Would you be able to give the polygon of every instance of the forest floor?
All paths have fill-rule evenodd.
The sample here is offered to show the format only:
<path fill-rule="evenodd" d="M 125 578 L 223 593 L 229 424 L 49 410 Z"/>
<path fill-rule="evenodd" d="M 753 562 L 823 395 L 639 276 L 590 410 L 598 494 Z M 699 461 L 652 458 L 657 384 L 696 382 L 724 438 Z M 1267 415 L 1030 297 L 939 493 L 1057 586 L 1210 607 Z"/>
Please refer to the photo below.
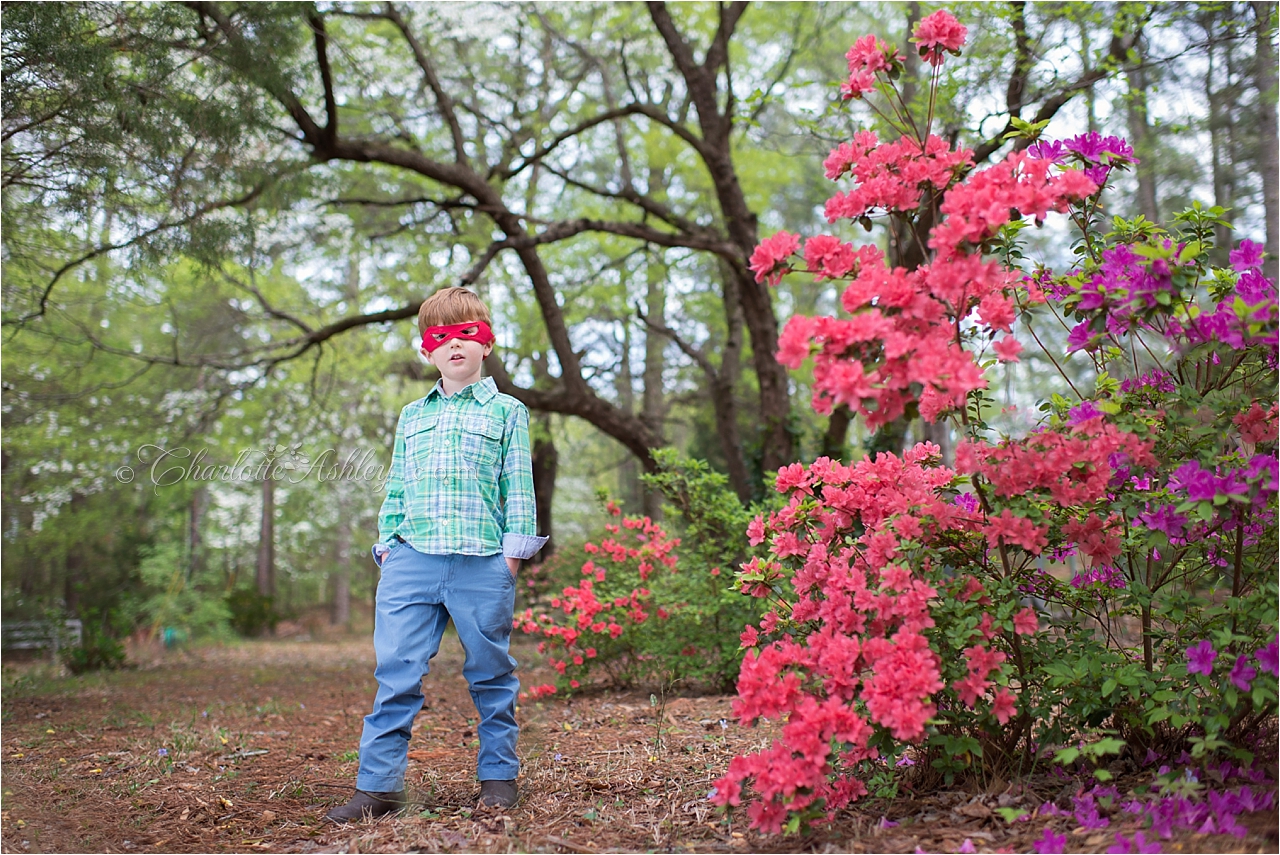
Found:
<path fill-rule="evenodd" d="M 519 805 L 506 812 L 476 808 L 475 715 L 461 670 L 461 648 L 448 637 L 426 683 L 427 707 L 417 720 L 409 754 L 408 787 L 413 806 L 402 814 L 344 827 L 323 820 L 325 810 L 348 799 L 354 787 L 361 722 L 374 693 L 371 642 L 362 638 L 324 641 L 265 641 L 163 654 L 129 670 L 69 677 L 38 663 L 4 663 L 0 847 L 3 852 L 953 852 L 1029 852 L 1047 822 L 1068 836 L 1068 852 L 1104 852 L 1115 844 L 1115 832 L 1140 829 L 1142 819 L 1118 814 L 1103 831 L 1076 828 L 1070 818 L 1037 816 L 1037 806 L 1047 799 L 1070 805 L 1061 780 L 1028 781 L 1021 789 L 962 790 L 864 800 L 838 815 L 837 821 L 805 836 L 765 837 L 748 830 L 744 812 L 728 818 L 707 801 L 708 791 L 733 756 L 765 745 L 771 733 L 735 724 L 729 696 L 655 698 L 647 692 L 604 692 L 523 704 L 519 711 L 523 765 Z M 1164 852 L 1277 852 L 1277 819 L 1273 811 L 1239 817 L 1250 833 L 1244 838 L 1183 832 L 1160 842 Z M 1008 806 L 1026 808 L 1030 821 L 1007 823 L 996 810 Z M 515 655 L 526 663 L 538 660 L 526 639 L 517 639 Z M 549 681 L 552 675 L 524 666 L 525 685 Z"/>

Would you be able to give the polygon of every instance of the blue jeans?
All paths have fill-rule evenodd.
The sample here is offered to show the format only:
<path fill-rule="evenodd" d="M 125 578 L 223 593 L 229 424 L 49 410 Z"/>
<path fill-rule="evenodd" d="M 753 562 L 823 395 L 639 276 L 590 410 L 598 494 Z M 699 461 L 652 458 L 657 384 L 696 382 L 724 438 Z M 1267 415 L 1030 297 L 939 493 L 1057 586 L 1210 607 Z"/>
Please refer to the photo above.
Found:
<path fill-rule="evenodd" d="M 422 678 L 429 670 L 429 661 L 437 654 L 447 622 L 452 619 L 465 652 L 464 674 L 479 716 L 478 780 L 515 780 L 520 767 L 516 752 L 518 728 L 514 715 L 519 683 L 514 673 L 517 661 L 509 655 L 515 592 L 514 579 L 503 556 L 425 555 L 403 542 L 397 543 L 383 561 L 377 592 L 374 638 L 378 687 L 373 710 L 364 720 L 357 788 L 376 793 L 403 789 L 413 719 L 423 706 Z"/>

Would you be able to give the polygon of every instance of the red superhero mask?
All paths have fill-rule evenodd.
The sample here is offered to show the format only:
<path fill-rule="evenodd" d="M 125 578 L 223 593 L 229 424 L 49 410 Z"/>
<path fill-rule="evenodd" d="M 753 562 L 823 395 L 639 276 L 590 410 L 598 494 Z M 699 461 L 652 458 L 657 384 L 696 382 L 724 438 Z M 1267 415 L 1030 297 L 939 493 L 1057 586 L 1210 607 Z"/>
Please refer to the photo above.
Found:
<path fill-rule="evenodd" d="M 429 353 L 454 338 L 479 342 L 483 345 L 493 343 L 495 338 L 490 325 L 483 321 L 471 321 L 457 324 L 427 327 L 423 333 L 422 346 Z"/>

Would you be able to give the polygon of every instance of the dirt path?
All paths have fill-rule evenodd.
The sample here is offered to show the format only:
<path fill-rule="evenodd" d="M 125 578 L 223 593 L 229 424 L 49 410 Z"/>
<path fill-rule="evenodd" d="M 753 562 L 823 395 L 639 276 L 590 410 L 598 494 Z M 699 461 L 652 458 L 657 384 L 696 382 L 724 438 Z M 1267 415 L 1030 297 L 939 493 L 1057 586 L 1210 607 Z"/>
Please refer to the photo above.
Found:
<path fill-rule="evenodd" d="M 410 755 L 408 790 L 417 805 L 404 815 L 351 827 L 337 827 L 321 819 L 328 806 L 345 801 L 354 786 L 359 730 L 373 693 L 371 644 L 363 639 L 339 643 L 258 642 L 169 656 L 152 668 L 61 679 L 6 666 L 3 702 L 3 788 L 0 846 L 3 852 L 352 852 L 421 851 L 528 852 L 663 851 L 694 852 L 837 851 L 961 851 L 1028 851 L 1039 830 L 973 809 L 979 797 L 964 793 L 863 804 L 832 826 L 805 838 L 760 838 L 746 829 L 745 814 L 728 819 L 706 802 L 708 790 L 731 756 L 760 746 L 769 733 L 735 726 L 727 697 L 656 699 L 645 693 L 611 693 L 522 705 L 522 802 L 507 814 L 475 809 L 475 714 L 461 672 L 461 650 L 448 639 L 426 683 L 428 707 L 417 720 Z M 1276 851 L 1276 818 L 1254 816 L 1247 839 L 1187 834 L 1164 851 Z M 1090 832 L 1073 836 L 1070 851 L 1106 851 L 1114 837 Z M 523 668 L 525 684 L 548 681 L 551 675 Z M 532 650 L 516 649 L 517 659 L 533 662 Z"/>

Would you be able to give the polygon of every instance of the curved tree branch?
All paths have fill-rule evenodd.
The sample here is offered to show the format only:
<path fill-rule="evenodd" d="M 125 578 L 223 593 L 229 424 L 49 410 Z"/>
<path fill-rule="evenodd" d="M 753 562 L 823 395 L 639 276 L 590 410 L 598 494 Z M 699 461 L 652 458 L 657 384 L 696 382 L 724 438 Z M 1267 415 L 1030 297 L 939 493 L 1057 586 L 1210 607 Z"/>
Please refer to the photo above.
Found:
<path fill-rule="evenodd" d="M 397 27 L 412 50 L 415 60 L 423 74 L 424 79 L 434 95 L 442 116 L 450 131 L 457 163 L 466 163 L 465 139 L 454 108 L 453 100 L 444 89 L 429 57 L 421 43 L 413 33 L 402 15 L 392 2 L 385 3 L 385 17 Z"/>
<path fill-rule="evenodd" d="M 248 203 L 257 198 L 275 178 L 268 178 L 251 188 L 247 194 L 231 199 L 221 200 L 198 207 L 193 213 L 174 221 L 167 221 L 123 241 L 101 245 L 65 263 L 56 270 L 43 289 L 37 310 L 16 319 L 4 320 L 0 325 L 21 327 L 30 321 L 41 317 L 46 313 L 50 296 L 55 286 L 65 274 L 84 263 L 107 253 L 135 245 L 158 233 L 187 225 L 211 212 Z"/>
<path fill-rule="evenodd" d="M 326 124 L 321 132 L 326 142 L 331 145 L 338 133 L 338 116 L 331 69 L 327 55 L 328 43 L 323 15 L 318 12 L 312 4 L 307 10 L 307 21 L 314 34 L 315 49 L 318 69 L 320 73 L 323 88 L 326 117 Z"/>

